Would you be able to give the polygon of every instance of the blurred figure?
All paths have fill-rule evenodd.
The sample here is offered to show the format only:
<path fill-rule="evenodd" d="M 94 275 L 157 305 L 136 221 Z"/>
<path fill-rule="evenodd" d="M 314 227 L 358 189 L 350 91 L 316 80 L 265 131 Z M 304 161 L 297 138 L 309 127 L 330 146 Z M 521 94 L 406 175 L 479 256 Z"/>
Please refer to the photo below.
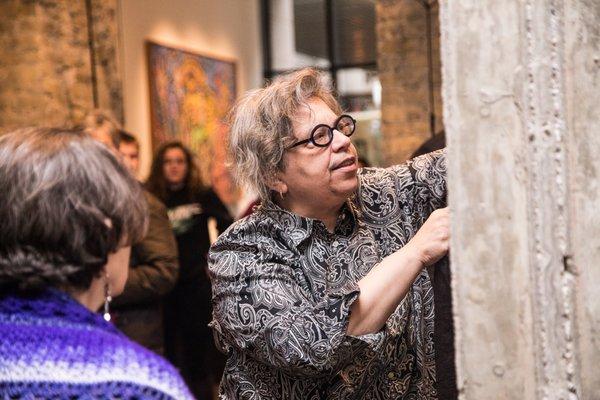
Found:
<path fill-rule="evenodd" d="M 444 365 L 448 368 L 439 368 L 437 372 L 437 388 L 440 398 L 456 399 L 458 395 L 455 382 L 456 378 L 454 338 L 454 326 L 452 318 L 453 313 L 450 264 L 447 259 L 428 271 L 431 279 L 434 293 L 435 325 L 434 338 L 436 365 Z M 434 136 L 423 143 L 410 157 L 413 158 L 442 149 L 446 146 L 445 131 L 441 130 Z"/>
<path fill-rule="evenodd" d="M 116 120 L 109 111 L 97 109 L 91 112 L 85 117 L 84 122 L 85 131 L 95 139 L 101 142 L 112 149 L 117 149 L 119 145 L 119 140 L 118 129 L 120 128 L 120 124 Z"/>
<path fill-rule="evenodd" d="M 357 159 L 358 168 L 372 167 L 370 166 L 372 166 L 370 162 L 369 162 L 367 158 L 359 156 Z"/>
<path fill-rule="evenodd" d="M 2 363 L 2 383 L 0 387 L 0 397 L 25 399 L 108 398 L 148 398 L 148 392 L 155 398 L 193 399 L 175 369 L 161 358 L 129 341 L 110 324 L 109 303 L 112 297 L 121 294 L 127 279 L 130 244 L 143 238 L 146 228 L 146 207 L 141 190 L 125 168 L 110 151 L 89 138 L 80 130 L 42 129 L 30 128 L 12 132 L 0 138 L 0 220 L 0 327 Z M 104 304 L 104 317 L 94 312 Z"/>
<path fill-rule="evenodd" d="M 179 266 L 175 238 L 168 219 L 166 207 L 154 196 L 144 189 L 144 195 L 148 204 L 149 228 L 146 236 L 132 247 L 129 277 L 123 294 L 115 300 L 114 307 L 116 312 L 114 322 L 130 338 L 159 354 L 164 354 L 163 304 L 165 295 L 172 290 L 177 279 Z M 118 147 L 123 162 L 133 175 L 137 175 L 139 164 L 139 144 L 134 136 L 122 130 L 116 130 L 119 136 Z M 96 132 L 96 137 L 102 135 Z"/>
<path fill-rule="evenodd" d="M 138 175 L 139 171 L 139 151 L 140 153 L 139 143 L 135 137 L 131 134 L 123 130 L 118 130 L 119 139 L 118 146 L 119 153 L 121 154 L 123 161 L 130 171 L 136 176 Z"/>
<path fill-rule="evenodd" d="M 412 159 L 419 156 L 425 154 L 438 150 L 443 149 L 446 145 L 445 135 L 445 131 L 443 129 L 434 136 L 423 143 L 411 156 Z"/>
<path fill-rule="evenodd" d="M 232 222 L 227 209 L 212 190 L 204 188 L 199 178 L 199 173 L 189 149 L 179 142 L 171 142 L 160 147 L 155 155 L 146 188 L 166 204 L 171 224 L 176 236 L 179 252 L 180 276 L 175 288 L 168 297 L 165 308 L 165 333 L 166 355 L 179 369 L 195 396 L 200 399 L 210 399 L 213 395 L 213 387 L 220 378 L 225 358 L 215 349 L 212 333 L 208 327 L 211 316 L 211 288 L 207 273 L 207 254 L 212 240 Z"/>

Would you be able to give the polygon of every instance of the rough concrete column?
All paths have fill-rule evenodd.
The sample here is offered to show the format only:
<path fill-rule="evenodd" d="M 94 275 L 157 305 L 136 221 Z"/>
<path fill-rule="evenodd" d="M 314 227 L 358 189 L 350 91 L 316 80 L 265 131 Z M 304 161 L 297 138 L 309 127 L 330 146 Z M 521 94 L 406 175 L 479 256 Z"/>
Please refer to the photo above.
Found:
<path fill-rule="evenodd" d="M 579 375 L 581 386 L 580 399 L 600 399 L 600 373 L 598 369 L 600 364 L 600 259 L 600 39 L 600 4 L 595 0 L 568 0 L 564 2 L 565 50 L 565 69 L 566 123 L 569 131 L 568 140 L 569 163 L 570 217 L 571 260 L 572 268 L 576 273 L 577 286 L 575 291 L 576 301 L 577 328 L 573 333 L 576 340 L 575 355 L 580 369 L 574 372 Z"/>
<path fill-rule="evenodd" d="M 501 3 L 489 0 L 443 1 L 441 11 L 444 117 L 449 147 L 449 200 L 452 212 L 452 258 L 458 382 L 461 399 L 594 399 L 600 392 L 600 379 L 593 367 L 600 362 L 600 346 L 594 334 L 600 330 L 600 309 L 596 294 L 600 289 L 600 207 L 600 192 L 598 181 L 600 141 L 598 137 L 600 102 L 599 48 L 600 44 L 600 11 L 597 2 L 568 0 L 508 0 Z"/>
<path fill-rule="evenodd" d="M 379 77 L 382 85 L 382 128 L 385 144 L 383 156 L 387 165 L 395 164 L 405 161 L 421 144 L 431 137 L 430 130 L 430 95 L 427 32 L 427 8 L 430 8 L 432 32 L 432 68 L 434 108 L 436 116 L 435 132 L 442 130 L 442 110 L 440 90 L 441 84 L 438 5 L 436 0 L 377 0 L 376 5 L 376 19 L 378 62 Z"/>

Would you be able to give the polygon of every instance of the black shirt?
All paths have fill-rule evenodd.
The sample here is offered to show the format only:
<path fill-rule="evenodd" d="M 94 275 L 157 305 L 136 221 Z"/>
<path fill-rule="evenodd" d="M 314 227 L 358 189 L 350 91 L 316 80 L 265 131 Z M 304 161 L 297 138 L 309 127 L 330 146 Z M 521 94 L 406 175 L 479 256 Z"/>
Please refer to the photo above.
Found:
<path fill-rule="evenodd" d="M 169 191 L 165 203 L 168 209 L 168 215 L 177 240 L 180 264 L 180 281 L 191 278 L 206 279 L 205 269 L 207 264 L 207 254 L 210 246 L 209 221 L 214 219 L 218 233 L 222 232 L 231 224 L 232 220 L 225 206 L 211 189 L 204 190 L 192 193 L 185 189 L 174 191 Z"/>

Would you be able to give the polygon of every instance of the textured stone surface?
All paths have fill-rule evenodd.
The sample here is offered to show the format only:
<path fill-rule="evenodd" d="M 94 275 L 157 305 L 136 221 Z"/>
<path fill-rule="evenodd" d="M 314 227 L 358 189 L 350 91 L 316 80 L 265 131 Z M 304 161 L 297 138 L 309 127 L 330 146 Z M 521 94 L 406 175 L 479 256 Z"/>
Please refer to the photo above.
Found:
<path fill-rule="evenodd" d="M 501 3 L 477 0 L 443 3 L 441 8 L 444 112 L 449 144 L 449 189 L 452 214 L 452 258 L 457 354 L 458 383 L 462 399 L 594 399 L 600 392 L 600 381 L 593 368 L 600 360 L 597 336 L 600 310 L 596 294 L 600 288 L 600 274 L 596 265 L 600 262 L 597 160 L 592 157 L 600 148 L 597 136 L 599 103 L 598 41 L 599 11 L 594 1 L 508 1 Z"/>
<path fill-rule="evenodd" d="M 123 122 L 123 100 L 121 75 L 122 77 L 119 25 L 117 9 L 118 9 L 118 0 L 91 0 L 90 5 L 92 34 L 95 66 L 97 98 L 98 108 L 110 110 L 119 121 Z"/>
<path fill-rule="evenodd" d="M 569 0 L 564 2 L 565 34 L 565 71 L 567 71 L 565 82 L 567 125 L 570 132 L 568 136 L 569 166 L 569 188 L 571 192 L 570 207 L 571 268 L 576 274 L 577 287 L 575 292 L 576 298 L 577 328 L 574 332 L 576 343 L 575 352 L 581 384 L 580 399 L 600 399 L 600 374 L 597 369 L 600 362 L 600 298 L 600 169 L 600 91 L 600 4 L 595 0 Z"/>
<path fill-rule="evenodd" d="M 429 85 L 426 30 L 427 30 L 426 10 L 423 4 L 428 2 L 424 0 L 378 0 L 376 4 L 376 20 L 379 76 L 382 86 L 382 128 L 385 142 L 384 157 L 388 165 L 405 161 L 424 141 L 431 137 L 430 126 Z M 442 110 L 440 90 L 441 81 L 439 43 L 439 25 L 437 1 L 428 1 L 433 5 L 431 11 L 433 50 L 432 54 L 434 98 L 434 106 L 437 117 L 436 132 L 442 129 Z"/>
<path fill-rule="evenodd" d="M 0 3 L 0 130 L 4 131 L 25 125 L 71 125 L 80 121 L 87 111 L 97 106 L 105 107 L 113 111 L 117 116 L 121 116 L 120 83 L 114 57 L 116 46 L 117 29 L 115 16 L 116 0 L 102 1 L 96 0 L 90 1 L 93 20 L 97 22 L 93 27 L 96 58 L 97 83 L 93 86 L 87 1 L 31 0 L 6 0 Z M 94 105 L 94 89 L 98 94 L 98 103 Z"/>

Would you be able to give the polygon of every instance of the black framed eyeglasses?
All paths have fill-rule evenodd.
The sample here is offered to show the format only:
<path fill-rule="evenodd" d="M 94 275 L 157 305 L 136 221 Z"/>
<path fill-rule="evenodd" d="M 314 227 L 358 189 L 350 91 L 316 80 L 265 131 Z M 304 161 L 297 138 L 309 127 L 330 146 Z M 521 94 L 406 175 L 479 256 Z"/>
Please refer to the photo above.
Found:
<path fill-rule="evenodd" d="M 299 141 L 287 147 L 289 149 L 310 142 L 319 147 L 327 147 L 332 142 L 334 134 L 333 130 L 337 130 L 349 138 L 354 133 L 356 126 L 356 120 L 349 115 L 344 114 L 338 117 L 333 126 L 331 126 L 324 124 L 320 124 L 314 127 L 309 138 L 304 140 Z"/>

